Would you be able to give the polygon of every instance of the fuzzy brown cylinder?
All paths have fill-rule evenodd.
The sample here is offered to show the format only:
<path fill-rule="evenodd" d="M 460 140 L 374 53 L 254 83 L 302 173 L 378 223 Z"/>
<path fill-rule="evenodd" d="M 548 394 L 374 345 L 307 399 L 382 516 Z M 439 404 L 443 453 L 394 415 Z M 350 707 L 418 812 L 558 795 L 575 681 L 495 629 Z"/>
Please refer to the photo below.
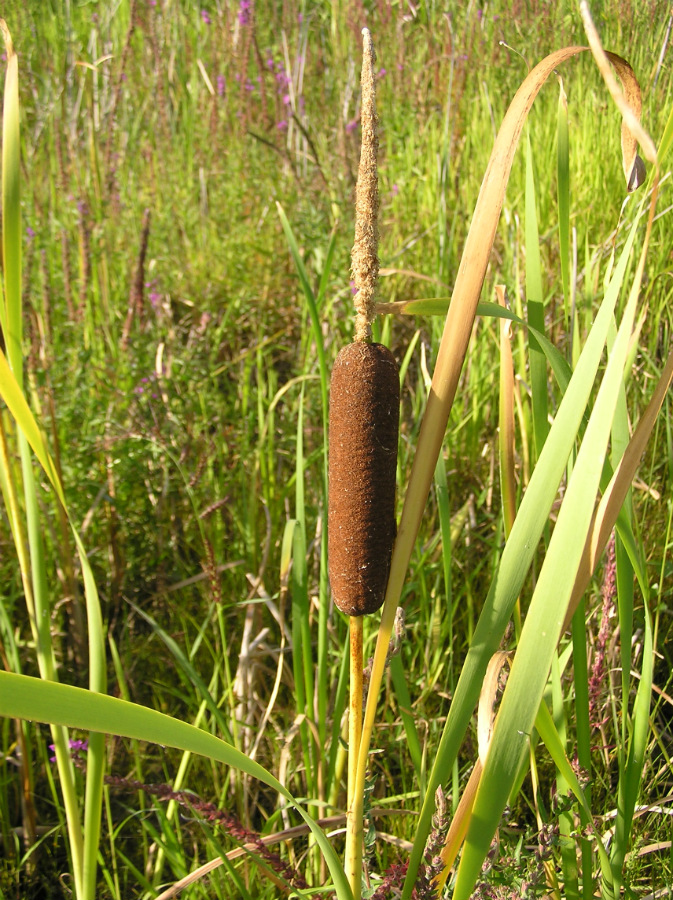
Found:
<path fill-rule="evenodd" d="M 378 610 L 384 601 L 395 531 L 395 499 L 400 400 L 398 367 L 392 353 L 382 344 L 355 342 L 342 349 L 335 360 L 330 386 L 329 445 L 328 547 L 330 580 L 334 602 L 339 610 L 348 616 L 361 616 Z"/>

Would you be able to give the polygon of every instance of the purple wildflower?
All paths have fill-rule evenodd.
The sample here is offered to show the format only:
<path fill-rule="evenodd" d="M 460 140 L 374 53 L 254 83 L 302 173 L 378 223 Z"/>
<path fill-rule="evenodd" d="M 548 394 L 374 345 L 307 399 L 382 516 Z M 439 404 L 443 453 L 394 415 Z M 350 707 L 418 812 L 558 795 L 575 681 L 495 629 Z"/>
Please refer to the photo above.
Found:
<path fill-rule="evenodd" d="M 377 74 L 377 79 L 381 79 L 385 77 L 387 73 L 387 71 L 384 67 L 380 68 L 380 69 Z"/>
<path fill-rule="evenodd" d="M 74 760 L 81 759 L 80 754 L 86 752 L 88 748 L 88 739 L 69 739 L 69 749 Z M 48 749 L 52 751 L 53 755 L 50 756 L 50 762 L 56 762 L 55 749 L 55 744 L 49 744 Z"/>
<path fill-rule="evenodd" d="M 144 286 L 148 293 L 149 300 L 152 307 L 155 311 L 159 309 L 161 302 L 161 295 L 158 291 L 156 278 L 145 282 Z"/>
<path fill-rule="evenodd" d="M 603 683 L 607 675 L 606 658 L 606 649 L 613 626 L 611 621 L 615 614 L 616 580 L 615 542 L 613 533 L 608 544 L 604 572 L 604 577 L 602 589 L 602 606 L 600 628 L 594 648 L 594 658 L 588 684 L 589 698 L 589 710 L 590 722 L 595 729 L 599 729 L 605 720 L 601 718 L 602 712 L 601 692 Z"/>
<path fill-rule="evenodd" d="M 282 131 L 287 130 L 288 126 L 288 121 L 286 120 L 280 120 L 277 124 L 277 129 Z"/>
<path fill-rule="evenodd" d="M 201 18 L 205 25 L 210 25 L 211 23 L 211 19 L 209 14 L 206 9 L 202 9 L 201 12 Z"/>
<path fill-rule="evenodd" d="M 29 224 L 26 227 L 26 234 L 28 241 L 32 241 L 36 234 L 36 233 Z"/>
<path fill-rule="evenodd" d="M 355 118 L 347 123 L 345 127 L 346 133 L 349 134 L 356 130 L 359 124 L 359 119 Z"/>
<path fill-rule="evenodd" d="M 249 25 L 251 22 L 252 13 L 251 8 L 252 4 L 251 0 L 241 0 L 239 8 L 238 17 L 239 24 L 244 27 Z"/>
<path fill-rule="evenodd" d="M 217 76 L 216 86 L 217 84 L 217 93 L 219 97 L 224 96 L 226 88 L 226 81 L 225 76 L 221 74 Z"/>

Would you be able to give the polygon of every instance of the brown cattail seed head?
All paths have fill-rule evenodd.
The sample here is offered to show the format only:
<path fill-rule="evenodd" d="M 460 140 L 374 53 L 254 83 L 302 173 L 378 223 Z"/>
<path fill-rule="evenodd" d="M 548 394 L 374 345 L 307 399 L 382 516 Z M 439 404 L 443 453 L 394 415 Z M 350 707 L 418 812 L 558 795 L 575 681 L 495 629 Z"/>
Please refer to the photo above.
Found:
<path fill-rule="evenodd" d="M 329 458 L 328 543 L 330 583 L 335 604 L 345 615 L 360 616 L 379 610 L 384 600 L 395 533 L 395 497 L 400 398 L 398 366 L 392 354 L 383 344 L 356 342 L 342 349 L 336 359 L 331 377 L 329 423 Z"/>

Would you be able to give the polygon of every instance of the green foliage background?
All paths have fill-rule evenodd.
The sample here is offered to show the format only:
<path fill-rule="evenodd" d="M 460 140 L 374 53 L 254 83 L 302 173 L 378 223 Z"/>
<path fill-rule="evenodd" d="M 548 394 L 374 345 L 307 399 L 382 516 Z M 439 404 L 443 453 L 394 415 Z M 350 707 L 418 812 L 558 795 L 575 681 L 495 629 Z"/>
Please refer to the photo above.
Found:
<path fill-rule="evenodd" d="M 22 141 L 24 280 L 32 399 L 59 461 L 70 508 L 89 552 L 118 661 L 112 692 L 194 722 L 201 702 L 189 666 L 219 699 L 235 745 L 249 752 L 259 734 L 256 758 L 272 771 L 288 764 L 287 783 L 296 797 L 306 792 L 306 777 L 291 743 L 296 711 L 290 661 L 272 693 L 289 614 L 281 552 L 287 519 L 300 514 L 306 523 L 308 596 L 317 596 L 324 507 L 322 488 L 323 440 L 318 359 L 308 313 L 276 205 L 280 203 L 297 237 L 311 284 L 328 279 L 320 314 L 329 361 L 351 335 L 350 251 L 359 142 L 360 29 L 371 28 L 379 59 L 378 103 L 381 126 L 381 301 L 448 295 L 496 131 L 526 68 L 559 46 L 585 42 L 578 13 L 566 2 L 420 3 L 255 3 L 248 22 L 246 5 L 168 0 L 73 3 L 9 1 L 2 6 L 19 56 Z M 404 598 L 408 633 L 401 654 L 423 748 L 432 748 L 501 548 L 502 530 L 495 460 L 498 393 L 497 325 L 485 319 L 477 328 L 444 445 L 454 530 L 451 615 L 445 615 L 445 576 L 438 535 L 441 498 L 432 497 Z M 620 219 L 624 197 L 616 113 L 588 54 L 561 72 L 569 103 L 571 216 L 576 251 L 574 281 L 581 329 L 591 324 Z M 658 140 L 671 106 L 670 49 L 660 63 L 671 6 L 660 1 L 603 0 L 592 9 L 605 46 L 629 59 L 644 87 L 644 126 Z M 652 443 L 633 497 L 662 612 L 655 682 L 669 691 L 671 578 L 666 541 L 673 456 L 668 412 Z M 538 179 L 538 216 L 548 335 L 565 351 L 555 183 L 557 88 L 549 83 L 534 107 L 529 129 Z M 46 491 L 43 497 L 60 680 L 83 687 L 88 676 L 78 574 L 72 548 Z M 168 825 L 156 825 L 141 797 L 112 794 L 107 822 L 126 822 L 106 840 L 100 896 L 131 895 L 155 860 L 148 846 Z M 671 330 L 671 224 L 664 218 L 656 223 L 643 295 L 649 315 L 627 400 L 635 411 L 669 350 Z M 0 866 L 0 885 L 7 895 L 38 896 L 47 880 L 67 867 L 52 793 L 47 732 L 35 729 L 39 818 L 55 830 L 42 843 L 38 875 L 11 853 Z M 408 471 L 425 396 L 422 347 L 430 367 L 441 325 L 429 319 L 386 321 L 385 334 L 400 360 L 415 339 L 403 390 L 400 486 Z M 524 157 L 520 153 L 512 175 L 483 296 L 503 282 L 512 298 L 524 294 Z M 399 674 L 394 672 L 372 764 L 381 802 L 402 804 L 418 789 L 402 738 Z M 276 825 L 275 794 L 195 758 L 188 763 L 188 782 L 201 796 L 233 807 L 244 823 L 260 830 Z M 5 646 L 16 646 L 13 669 L 36 674 L 7 521 L 0 520 L 0 571 Z M 110 770 L 172 784 L 179 756 L 110 741 Z M 670 709 L 662 701 L 655 709 L 649 796 L 666 795 Z M 5 831 L 20 822 L 20 794 L 8 765 L 13 733 L 4 723 L 0 790 Z M 335 613 L 329 623 L 330 690 L 342 697 L 346 623 Z M 192 866 L 189 841 L 177 827 L 161 845 L 175 873 Z M 297 423 L 303 413 L 304 509 L 296 510 Z M 647 887 L 670 886 L 671 855 L 642 870 Z M 257 640 L 246 671 L 239 668 L 241 641 Z M 612 806 L 608 764 L 605 783 L 596 788 L 607 812 Z M 643 827 L 643 840 L 671 835 L 658 823 Z M 159 628 L 182 648 L 187 664 L 170 652 Z M 670 206 L 670 181 L 663 180 L 660 209 Z M 521 484 L 528 474 L 525 455 L 518 460 Z M 458 780 L 474 755 L 467 746 Z"/>

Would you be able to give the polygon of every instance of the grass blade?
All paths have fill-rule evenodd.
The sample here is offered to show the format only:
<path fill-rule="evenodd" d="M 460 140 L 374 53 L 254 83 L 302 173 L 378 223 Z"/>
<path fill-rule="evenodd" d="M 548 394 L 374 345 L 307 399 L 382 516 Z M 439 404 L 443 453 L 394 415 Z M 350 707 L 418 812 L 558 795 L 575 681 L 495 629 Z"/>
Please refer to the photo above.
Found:
<path fill-rule="evenodd" d="M 0 671 L 0 715 L 15 718 L 25 718 L 95 732 L 105 733 L 189 751 L 238 769 L 266 784 L 285 798 L 299 813 L 311 830 L 325 857 L 339 900 L 350 900 L 351 892 L 337 856 L 321 829 L 278 780 L 259 764 L 247 757 L 231 745 L 209 733 L 152 709 L 115 698 L 66 685 Z"/>
<path fill-rule="evenodd" d="M 559 98 L 557 124 L 557 192 L 559 235 L 559 248 L 561 268 L 561 277 L 564 299 L 564 319 L 566 330 L 568 329 L 571 300 L 570 271 L 570 189 L 568 116 L 567 97 L 565 93 L 562 78 L 558 75 L 559 85 Z"/>
<path fill-rule="evenodd" d="M 545 319 L 541 264 L 536 205 L 536 192 L 531 143 L 528 135 L 526 143 L 525 239 L 525 275 L 528 325 L 538 333 L 545 333 Z M 534 336 L 530 341 L 529 352 L 529 364 L 533 427 L 536 455 L 539 456 L 549 429 L 548 418 L 546 358 Z"/>

